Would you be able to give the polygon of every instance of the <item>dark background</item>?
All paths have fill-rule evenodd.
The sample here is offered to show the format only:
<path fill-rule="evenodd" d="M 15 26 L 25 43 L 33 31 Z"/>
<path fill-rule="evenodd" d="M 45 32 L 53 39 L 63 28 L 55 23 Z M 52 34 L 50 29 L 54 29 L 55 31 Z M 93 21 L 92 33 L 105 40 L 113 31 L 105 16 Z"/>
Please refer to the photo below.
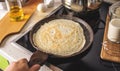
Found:
<path fill-rule="evenodd" d="M 92 44 L 90 49 L 89 49 L 87 54 L 83 57 L 77 57 L 77 59 L 73 59 L 73 61 L 71 58 L 70 62 L 68 62 L 56 65 L 65 71 L 120 71 L 120 64 L 115 63 L 102 60 L 100 57 L 101 50 L 102 46 L 102 44 L 104 33 L 106 19 L 107 13 L 108 13 L 110 4 L 104 3 L 100 6 L 102 7 L 99 9 L 100 16 L 100 20 L 101 18 L 102 22 L 100 22 L 97 28 L 98 28 L 96 33 L 94 35 L 94 39 L 93 44 Z"/>

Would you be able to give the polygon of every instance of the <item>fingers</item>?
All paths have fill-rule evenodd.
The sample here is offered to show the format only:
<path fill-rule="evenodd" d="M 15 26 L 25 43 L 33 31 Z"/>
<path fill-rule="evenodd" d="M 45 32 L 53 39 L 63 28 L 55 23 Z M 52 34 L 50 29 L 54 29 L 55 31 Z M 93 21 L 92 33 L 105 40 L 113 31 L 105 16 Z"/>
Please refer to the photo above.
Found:
<path fill-rule="evenodd" d="M 40 65 L 38 64 L 36 64 L 32 66 L 29 70 L 30 71 L 38 71 L 40 69 Z M 19 60 L 18 62 L 21 64 L 23 64 L 28 67 L 28 63 L 27 59 L 24 58 L 24 59 Z"/>
<path fill-rule="evenodd" d="M 27 59 L 24 58 L 19 60 L 16 62 L 23 63 L 28 63 Z"/>
<path fill-rule="evenodd" d="M 22 60 L 18 60 L 17 62 L 13 62 L 4 70 L 7 71 L 28 71 L 29 69 L 28 65 L 27 64 L 28 60 L 27 62 L 27 59 L 20 59 Z"/>
<path fill-rule="evenodd" d="M 27 59 L 24 58 L 19 60 L 18 61 L 13 63 L 14 67 L 19 71 L 25 71 L 26 70 L 27 71 L 29 69 L 28 64 L 28 63 Z"/>
<path fill-rule="evenodd" d="M 29 67 L 28 68 L 28 63 L 27 59 L 23 58 L 24 59 L 18 60 L 18 64 L 19 64 L 21 68 L 28 69 Z"/>
<path fill-rule="evenodd" d="M 19 60 L 16 62 L 11 63 L 4 71 L 38 71 L 40 69 L 40 65 L 38 64 L 33 65 L 30 69 L 28 66 L 28 62 L 27 59 L 24 58 L 24 59 Z"/>
<path fill-rule="evenodd" d="M 40 65 L 38 64 L 36 64 L 32 66 L 29 71 L 38 71 L 40 69 Z"/>
<path fill-rule="evenodd" d="M 27 59 L 24 58 L 19 60 L 15 63 L 18 65 L 22 65 L 19 67 L 24 67 L 28 68 L 28 63 Z"/>

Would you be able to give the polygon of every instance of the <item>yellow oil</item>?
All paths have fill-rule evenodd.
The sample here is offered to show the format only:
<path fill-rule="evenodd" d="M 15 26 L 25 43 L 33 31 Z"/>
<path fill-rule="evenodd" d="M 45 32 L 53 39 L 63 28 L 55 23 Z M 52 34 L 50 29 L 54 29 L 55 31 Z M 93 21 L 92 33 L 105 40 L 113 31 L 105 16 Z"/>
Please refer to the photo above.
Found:
<path fill-rule="evenodd" d="M 18 6 L 12 6 L 10 9 L 10 20 L 13 21 L 20 21 L 24 19 L 24 14 L 22 8 L 21 8 Z"/>

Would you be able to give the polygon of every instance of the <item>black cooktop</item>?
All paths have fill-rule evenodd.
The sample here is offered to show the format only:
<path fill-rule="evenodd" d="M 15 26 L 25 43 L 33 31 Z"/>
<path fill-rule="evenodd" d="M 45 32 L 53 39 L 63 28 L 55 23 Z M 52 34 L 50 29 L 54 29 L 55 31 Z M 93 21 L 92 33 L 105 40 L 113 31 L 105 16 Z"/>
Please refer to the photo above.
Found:
<path fill-rule="evenodd" d="M 69 58 L 53 58 L 49 57 L 48 60 L 48 62 L 55 65 L 59 67 L 65 71 L 120 71 L 120 64 L 107 61 L 105 61 L 100 58 L 100 54 L 102 46 L 103 36 L 105 27 L 106 15 L 107 15 L 110 4 L 104 3 L 101 6 L 101 8 L 92 12 L 91 12 L 84 14 L 77 13 L 67 9 L 62 6 L 61 7 L 60 9 L 50 16 L 57 15 L 70 15 L 68 14 L 73 13 L 73 17 L 74 16 L 81 18 L 87 22 L 88 22 L 92 29 L 93 29 L 94 33 L 94 39 L 92 44 L 89 49 L 82 54 L 83 55 L 79 55 Z M 29 32 L 26 34 L 18 40 L 16 42 L 20 45 L 29 50 L 32 52 L 34 52 L 37 50 L 33 48 L 29 41 Z"/>

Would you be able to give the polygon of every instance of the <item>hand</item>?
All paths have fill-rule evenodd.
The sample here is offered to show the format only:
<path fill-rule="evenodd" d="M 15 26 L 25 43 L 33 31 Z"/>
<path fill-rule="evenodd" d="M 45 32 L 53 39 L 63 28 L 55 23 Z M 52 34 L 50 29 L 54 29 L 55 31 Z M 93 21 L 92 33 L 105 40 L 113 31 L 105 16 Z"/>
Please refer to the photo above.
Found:
<path fill-rule="evenodd" d="M 40 69 L 40 65 L 38 64 L 36 64 L 29 68 L 27 59 L 22 59 L 16 62 L 11 63 L 4 71 L 38 71 Z"/>

